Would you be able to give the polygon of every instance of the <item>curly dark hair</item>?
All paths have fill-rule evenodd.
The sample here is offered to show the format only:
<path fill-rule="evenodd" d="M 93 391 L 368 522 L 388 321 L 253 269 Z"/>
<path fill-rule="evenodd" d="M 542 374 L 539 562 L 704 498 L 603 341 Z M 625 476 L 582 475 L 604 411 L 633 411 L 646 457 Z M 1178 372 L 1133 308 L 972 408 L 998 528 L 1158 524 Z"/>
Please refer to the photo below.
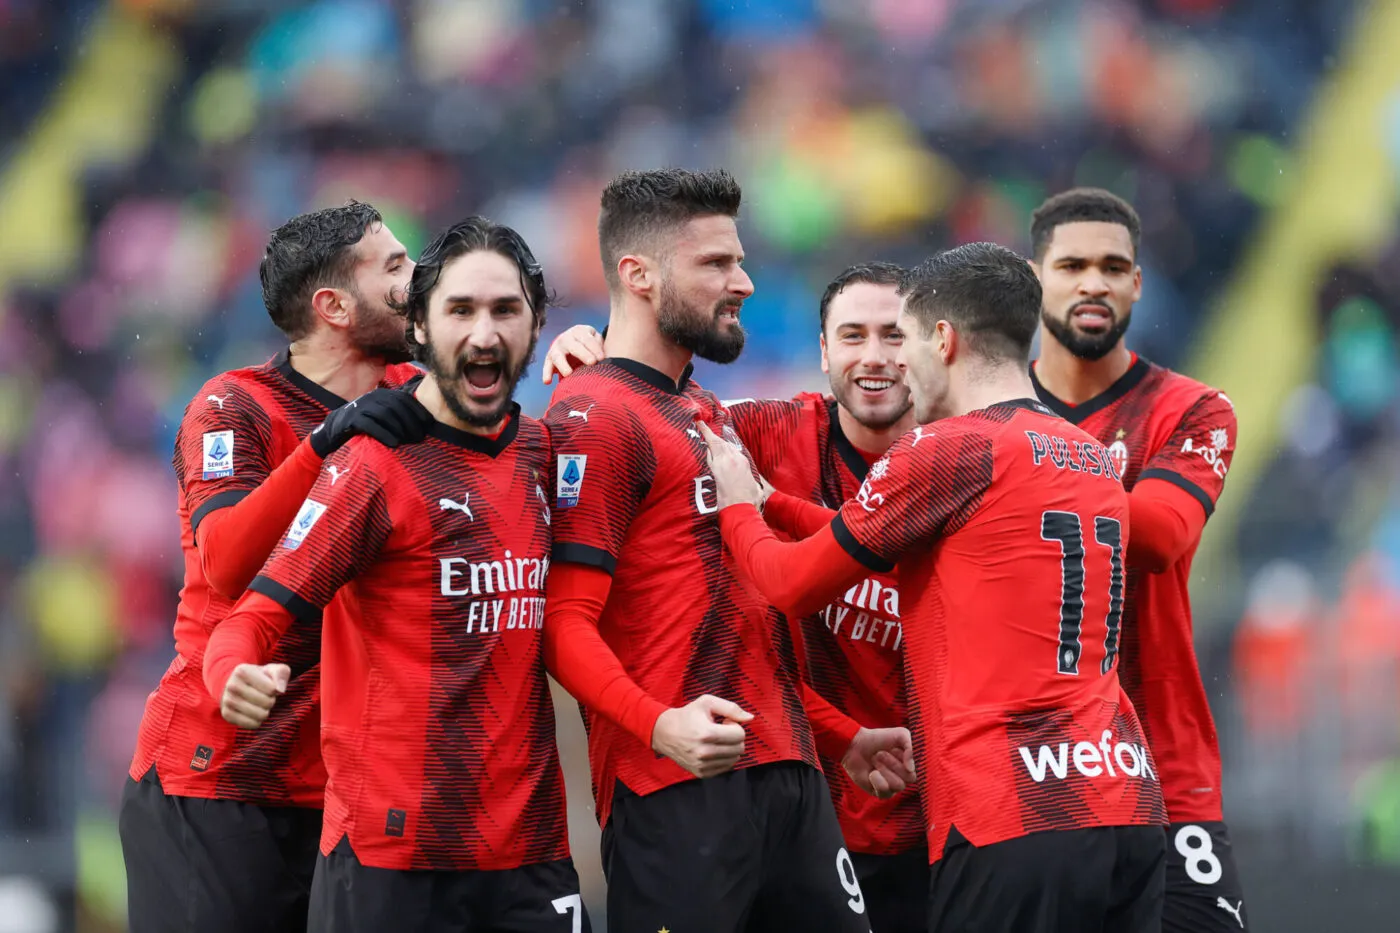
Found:
<path fill-rule="evenodd" d="M 938 320 L 946 320 L 956 328 L 971 351 L 992 362 L 1016 362 L 1029 366 L 1029 350 L 1040 318 L 1043 292 L 1038 278 L 1026 260 L 1009 249 L 992 243 L 972 243 L 938 253 L 909 271 L 900 285 L 900 292 L 905 298 L 904 311 L 916 319 L 925 336 L 931 334 Z"/>
<path fill-rule="evenodd" d="M 1038 261 L 1043 259 L 1056 227 L 1063 224 L 1079 222 L 1104 222 L 1122 225 L 1128 230 L 1134 254 L 1138 252 L 1141 234 L 1141 223 L 1137 212 L 1127 201 L 1104 189 L 1088 187 L 1078 187 L 1061 192 L 1045 200 L 1033 213 L 1031 227 L 1032 254 Z"/>
<path fill-rule="evenodd" d="M 694 218 L 717 215 L 737 217 L 743 195 L 737 182 L 725 169 L 697 172 L 674 168 L 640 172 L 626 172 L 616 177 L 603 191 L 598 226 L 600 250 L 606 279 L 611 289 L 619 288 L 617 265 L 622 256 L 630 252 L 647 252 L 662 258 L 669 253 L 669 244 L 658 241 Z"/>
<path fill-rule="evenodd" d="M 546 286 L 542 268 L 527 244 L 516 230 L 478 215 L 473 215 L 450 226 L 427 244 L 417 262 L 404 299 L 395 305 L 396 310 L 405 316 L 408 342 L 418 360 L 424 360 L 426 349 L 415 337 L 414 326 L 425 323 L 430 298 L 446 265 L 456 258 L 476 251 L 491 251 L 511 260 L 519 270 L 521 285 L 538 327 L 545 323 L 548 307 L 555 303 L 555 296 Z"/>
<path fill-rule="evenodd" d="M 824 334 L 831 302 L 850 285 L 860 283 L 888 286 L 899 286 L 907 272 L 904 268 L 894 263 L 879 261 L 872 261 L 849 266 L 836 276 L 827 286 L 821 297 L 819 305 L 819 317 L 821 330 Z"/>
<path fill-rule="evenodd" d="M 311 332 L 314 321 L 310 300 L 315 291 L 324 287 L 353 288 L 352 274 L 356 259 L 354 247 L 372 226 L 383 223 L 381 213 L 368 204 L 352 200 L 344 205 L 299 215 L 287 221 L 272 233 L 259 268 L 264 303 L 273 322 L 290 340 L 299 340 Z"/>

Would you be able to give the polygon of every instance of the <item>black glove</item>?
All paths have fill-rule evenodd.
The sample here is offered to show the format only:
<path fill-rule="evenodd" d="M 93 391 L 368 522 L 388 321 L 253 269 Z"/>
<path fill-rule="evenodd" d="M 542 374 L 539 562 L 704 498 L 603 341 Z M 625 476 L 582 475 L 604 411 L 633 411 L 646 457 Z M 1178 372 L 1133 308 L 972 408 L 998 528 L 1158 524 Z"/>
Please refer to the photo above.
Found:
<path fill-rule="evenodd" d="M 324 459 L 355 435 L 367 435 L 389 448 L 422 440 L 433 421 L 431 414 L 407 390 L 379 388 L 369 392 L 331 412 L 309 436 L 308 440 L 316 454 Z"/>

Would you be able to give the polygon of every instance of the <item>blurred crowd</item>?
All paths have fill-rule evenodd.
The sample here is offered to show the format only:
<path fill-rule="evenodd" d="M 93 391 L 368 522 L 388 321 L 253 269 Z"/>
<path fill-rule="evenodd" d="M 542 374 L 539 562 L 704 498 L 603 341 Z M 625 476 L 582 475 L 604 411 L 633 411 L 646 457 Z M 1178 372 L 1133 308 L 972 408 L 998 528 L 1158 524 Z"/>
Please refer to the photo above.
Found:
<path fill-rule="evenodd" d="M 0 875 L 32 874 L 61 891 L 81 884 L 88 923 L 121 915 L 122 881 L 113 817 L 144 699 L 168 661 L 180 563 L 170 448 L 185 402 L 211 372 L 262 361 L 279 348 L 259 295 L 256 269 L 266 233 L 291 214 L 356 197 L 374 203 L 413 252 L 442 224 L 479 211 L 522 230 L 563 299 L 544 335 L 607 315 L 594 226 L 600 188 L 622 168 L 727 165 L 746 188 L 741 230 L 757 292 L 743 314 L 752 339 L 740 363 L 700 373 L 720 395 L 777 396 L 820 386 L 815 305 L 825 282 L 849 262 L 877 258 L 910 263 L 941 246 L 984 238 L 1026 249 L 1029 211 L 1048 193 L 1075 184 L 1100 184 L 1134 201 L 1144 220 L 1145 291 L 1130 335 L 1136 350 L 1165 365 L 1180 365 L 1263 213 L 1285 197 L 1299 124 L 1344 45 L 1355 7 L 1349 0 L 602 0 L 73 0 L 0 0 L 0 475 Z M 1289 400 L 1284 446 L 1256 489 L 1240 530 L 1240 609 L 1205 664 L 1224 719 L 1232 808 L 1260 827 L 1285 825 L 1330 851 L 1400 862 L 1400 595 L 1400 502 L 1395 473 L 1400 244 L 1369 266 L 1340 268 L 1318 299 L 1319 377 Z M 1332 750 L 1323 778 L 1348 792 L 1328 813 L 1295 778 L 1320 744 Z M 590 822 L 576 726 L 566 743 L 584 832 Z M 548 392 L 532 378 L 520 397 L 528 413 L 542 412 Z M 1328 728 L 1327 710 L 1356 727 Z"/>

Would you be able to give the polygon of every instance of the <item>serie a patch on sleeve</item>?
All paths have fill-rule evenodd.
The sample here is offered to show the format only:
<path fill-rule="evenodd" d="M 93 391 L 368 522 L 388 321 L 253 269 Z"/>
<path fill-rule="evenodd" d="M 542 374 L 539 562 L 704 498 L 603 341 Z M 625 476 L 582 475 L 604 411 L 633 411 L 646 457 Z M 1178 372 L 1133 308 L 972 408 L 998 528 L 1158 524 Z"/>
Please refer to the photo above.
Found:
<path fill-rule="evenodd" d="M 307 536 L 318 520 L 327 511 L 327 506 L 312 499 L 308 498 L 303 503 L 286 534 L 283 545 L 287 550 L 295 550 L 304 542 Z"/>
<path fill-rule="evenodd" d="M 207 480 L 229 477 L 234 475 L 233 456 L 234 442 L 234 432 L 230 430 L 203 433 L 203 458 L 202 479 Z"/>
<path fill-rule="evenodd" d="M 575 507 L 578 503 L 586 467 L 587 455 L 577 454 L 562 454 L 558 456 L 557 473 L 556 507 L 561 509 Z"/>

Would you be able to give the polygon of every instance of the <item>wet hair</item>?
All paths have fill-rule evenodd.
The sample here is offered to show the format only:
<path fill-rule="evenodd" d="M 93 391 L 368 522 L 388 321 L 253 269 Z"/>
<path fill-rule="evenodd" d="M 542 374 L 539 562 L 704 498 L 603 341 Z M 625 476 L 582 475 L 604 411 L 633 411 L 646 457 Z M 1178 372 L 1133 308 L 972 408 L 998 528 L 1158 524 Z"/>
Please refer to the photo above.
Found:
<path fill-rule="evenodd" d="M 827 286 L 821 297 L 819 305 L 819 317 L 821 330 L 824 334 L 831 302 L 849 286 L 862 283 L 883 286 L 899 286 L 907 272 L 904 268 L 893 263 L 878 261 L 872 261 L 849 266 L 835 277 Z"/>
<path fill-rule="evenodd" d="M 606 279 L 611 290 L 619 287 L 618 262 L 627 253 L 639 252 L 663 258 L 669 255 L 672 243 L 665 241 L 691 219 L 716 215 L 737 217 L 743 193 L 734 178 L 725 169 L 699 172 L 670 168 L 643 172 L 625 172 L 614 179 L 603 191 L 598 226 L 600 250 Z"/>
<path fill-rule="evenodd" d="M 380 213 L 370 205 L 352 200 L 343 206 L 323 209 L 293 217 L 274 231 L 267 245 L 259 270 L 263 300 L 272 321 L 290 340 L 298 340 L 310 333 L 315 323 L 310 298 L 318 290 L 325 287 L 353 289 L 353 270 L 357 259 L 354 248 L 373 225 L 383 223 Z"/>
<path fill-rule="evenodd" d="M 554 303 L 554 296 L 547 288 L 541 266 L 520 234 L 512 228 L 474 214 L 450 226 L 427 244 L 417 262 L 404 299 L 394 306 L 406 319 L 408 342 L 416 357 L 422 361 L 426 349 L 416 339 L 413 326 L 425 323 L 431 295 L 446 265 L 460 256 L 479 251 L 495 252 L 513 262 L 519 271 L 521 286 L 538 326 L 543 326 L 549 306 Z"/>
<path fill-rule="evenodd" d="M 1028 366 L 1030 346 L 1040 318 L 1042 298 L 1041 284 L 1026 260 L 1007 248 L 992 243 L 972 243 L 939 253 L 910 270 L 900 284 L 900 294 L 905 298 L 904 312 L 916 320 L 925 337 L 931 334 L 938 320 L 947 320 L 964 340 L 969 350 L 992 362 L 1014 362 Z"/>
<path fill-rule="evenodd" d="M 1123 225 L 1128 231 L 1135 257 L 1138 251 L 1141 233 L 1141 223 L 1138 214 L 1128 202 L 1107 190 L 1088 187 L 1068 189 L 1051 197 L 1041 204 L 1032 214 L 1031 233 L 1032 254 L 1038 262 L 1043 258 L 1053 236 L 1055 228 L 1063 224 L 1082 222 L 1102 222 Z"/>

